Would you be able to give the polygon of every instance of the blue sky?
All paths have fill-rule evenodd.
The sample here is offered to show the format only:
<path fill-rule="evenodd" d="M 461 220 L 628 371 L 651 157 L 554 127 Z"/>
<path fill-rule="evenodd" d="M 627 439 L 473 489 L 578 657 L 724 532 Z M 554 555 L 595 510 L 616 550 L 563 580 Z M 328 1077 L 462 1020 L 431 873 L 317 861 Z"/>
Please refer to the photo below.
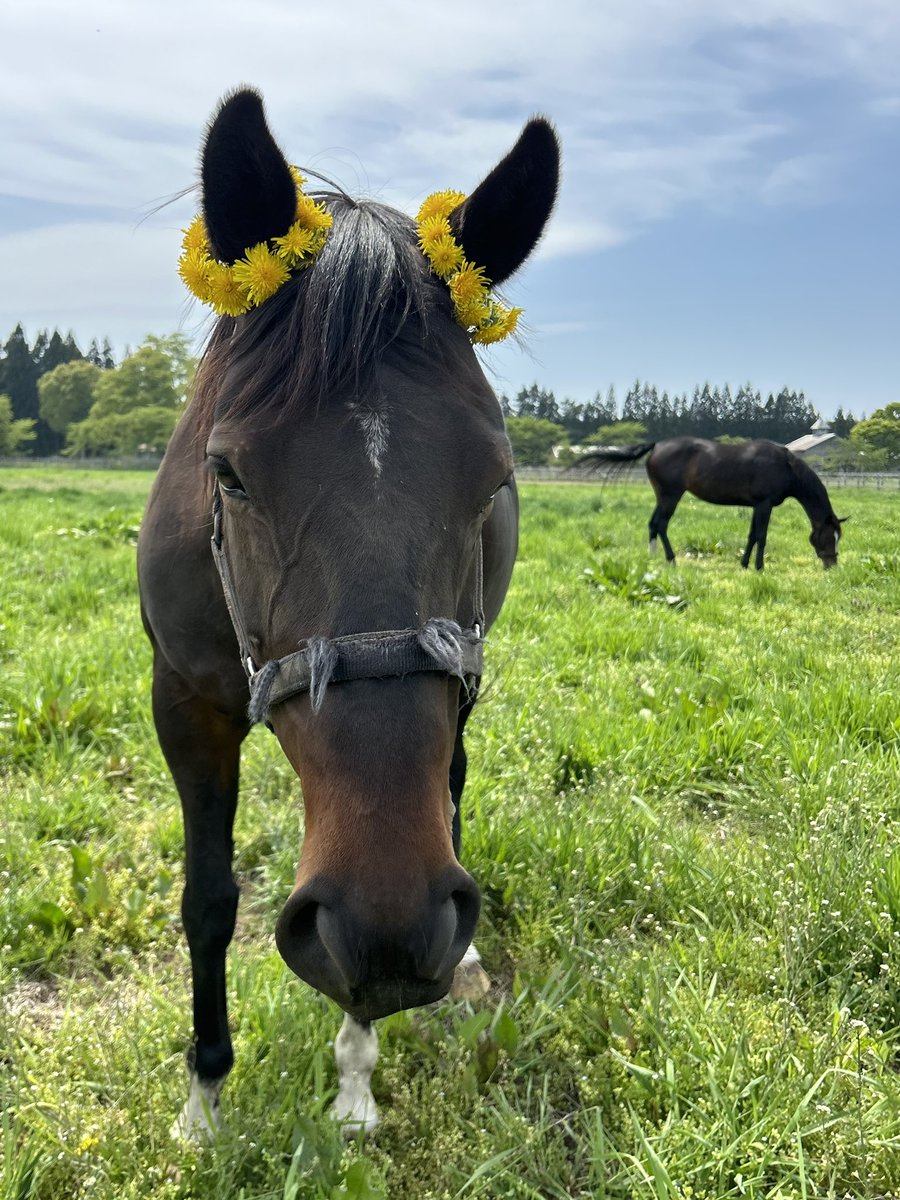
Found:
<path fill-rule="evenodd" d="M 0 76 L 0 338 L 21 319 L 30 337 L 41 327 L 71 328 L 82 345 L 107 335 L 118 348 L 179 328 L 199 341 L 208 325 L 201 308 L 187 304 L 175 271 L 181 227 L 196 208 L 191 196 L 154 214 L 154 205 L 194 182 L 201 132 L 220 94 L 243 81 L 262 89 L 274 132 L 292 160 L 328 172 L 355 194 L 374 195 L 411 213 L 437 187 L 471 189 L 513 143 L 525 118 L 539 110 L 555 120 L 564 149 L 564 177 L 557 213 L 539 251 L 506 290 L 525 309 L 527 340 L 485 353 L 484 364 L 498 389 L 511 393 L 534 381 L 581 402 L 614 383 L 620 399 L 635 376 L 679 392 L 703 381 L 801 389 L 826 417 L 842 406 L 860 415 L 900 397 L 897 284 L 900 274 L 900 7 L 895 0 L 754 0 L 632 0 L 628 5 L 574 0 L 409 5 L 407 0 L 318 6 L 281 0 L 132 4 L 35 0 L 3 15 L 4 72 Z"/>

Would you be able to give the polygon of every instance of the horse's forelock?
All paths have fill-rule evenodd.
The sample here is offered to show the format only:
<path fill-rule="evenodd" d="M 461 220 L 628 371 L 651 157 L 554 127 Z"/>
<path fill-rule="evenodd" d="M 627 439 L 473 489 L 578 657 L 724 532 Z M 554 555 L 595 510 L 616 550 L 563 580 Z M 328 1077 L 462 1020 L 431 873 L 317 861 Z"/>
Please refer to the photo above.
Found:
<path fill-rule="evenodd" d="M 198 371 L 195 396 L 208 425 L 215 418 L 223 372 L 232 371 L 238 383 L 225 399 L 231 416 L 323 404 L 332 393 L 364 395 L 375 367 L 395 343 L 402 344 L 404 357 L 416 358 L 436 324 L 433 318 L 439 308 L 449 315 L 447 291 L 431 273 L 416 243 L 414 224 L 402 213 L 372 201 L 356 202 L 341 194 L 325 193 L 316 198 L 326 200 L 335 222 L 315 265 L 298 273 L 264 305 L 239 318 L 221 317 L 211 336 Z"/>

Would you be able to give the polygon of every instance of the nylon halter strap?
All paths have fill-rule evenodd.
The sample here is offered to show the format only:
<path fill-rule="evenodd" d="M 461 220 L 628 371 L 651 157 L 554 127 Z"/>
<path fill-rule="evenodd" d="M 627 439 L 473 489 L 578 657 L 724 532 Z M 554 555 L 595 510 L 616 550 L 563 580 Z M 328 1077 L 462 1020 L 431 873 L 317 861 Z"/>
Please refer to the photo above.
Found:
<path fill-rule="evenodd" d="M 316 663 L 313 651 L 327 649 L 330 668 L 325 683 L 397 677 L 413 673 L 434 672 L 457 675 L 466 686 L 480 678 L 483 670 L 484 615 L 483 610 L 483 547 L 480 533 L 476 555 L 474 590 L 474 624 L 463 630 L 454 619 L 432 618 L 419 628 L 356 633 L 329 639 L 307 638 L 295 652 L 257 667 L 238 602 L 231 571 L 223 546 L 222 497 L 217 483 L 214 491 L 212 553 L 220 577 L 223 593 L 239 646 L 241 661 L 249 681 L 251 695 L 249 714 L 253 722 L 264 720 L 268 709 L 293 696 L 312 691 L 315 709 L 322 698 L 316 696 Z M 439 647 L 447 649 L 448 635 L 453 644 L 450 653 L 435 654 Z"/>

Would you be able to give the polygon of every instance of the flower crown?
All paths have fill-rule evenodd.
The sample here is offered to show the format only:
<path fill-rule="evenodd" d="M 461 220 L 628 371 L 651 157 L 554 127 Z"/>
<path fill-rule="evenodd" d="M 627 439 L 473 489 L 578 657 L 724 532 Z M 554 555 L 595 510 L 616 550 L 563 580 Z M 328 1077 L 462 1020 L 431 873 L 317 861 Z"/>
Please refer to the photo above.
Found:
<path fill-rule="evenodd" d="M 178 272 L 190 292 L 220 315 L 238 316 L 265 302 L 287 282 L 292 272 L 310 267 L 321 250 L 334 220 L 323 204 L 303 193 L 304 178 L 296 167 L 291 168 L 297 192 L 296 219 L 284 235 L 246 249 L 244 255 L 231 265 L 214 258 L 202 215 L 197 215 L 185 231 Z M 521 308 L 508 308 L 492 299 L 485 269 L 468 262 L 450 227 L 449 216 L 466 198 L 464 194 L 449 190 L 433 193 L 423 203 L 416 218 L 418 243 L 434 271 L 449 287 L 458 323 L 467 330 L 472 343 L 489 344 L 499 342 L 515 330 Z"/>
<path fill-rule="evenodd" d="M 433 271 L 448 284 L 458 323 L 466 329 L 472 343 L 487 344 L 499 342 L 514 331 L 522 310 L 518 308 L 508 308 L 492 299 L 490 292 L 490 280 L 486 277 L 484 268 L 478 267 L 466 260 L 463 249 L 453 235 L 449 220 L 450 213 L 467 199 L 464 193 L 446 190 L 431 194 L 422 204 L 416 218 L 419 245 L 429 262 Z"/>
<path fill-rule="evenodd" d="M 312 264 L 323 247 L 333 219 L 323 203 L 317 202 L 303 192 L 304 178 L 296 167 L 291 168 L 297 192 L 296 218 L 285 234 L 247 249 L 242 257 L 232 264 L 221 262 L 212 256 L 208 235 L 201 215 L 197 215 L 185 231 L 178 272 L 190 292 L 220 315 L 238 316 L 263 303 L 278 291 L 288 280 L 292 271 L 304 269 Z"/>

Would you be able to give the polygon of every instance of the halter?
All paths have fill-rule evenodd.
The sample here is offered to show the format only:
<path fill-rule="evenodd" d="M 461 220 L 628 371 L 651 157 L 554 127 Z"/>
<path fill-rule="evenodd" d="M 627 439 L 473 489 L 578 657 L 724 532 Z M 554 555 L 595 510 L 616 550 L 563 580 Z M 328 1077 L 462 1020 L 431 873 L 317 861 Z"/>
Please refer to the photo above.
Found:
<path fill-rule="evenodd" d="M 463 629 L 454 619 L 430 618 L 422 627 L 349 634 L 330 639 L 316 637 L 305 639 L 297 651 L 257 667 L 238 603 L 232 576 L 223 545 L 222 500 L 218 482 L 214 490 L 211 547 L 250 688 L 249 718 L 255 723 L 266 720 L 270 708 L 294 696 L 310 692 L 314 713 L 320 709 L 328 683 L 399 677 L 412 673 L 435 672 L 457 676 L 469 690 L 476 685 L 483 671 L 484 616 L 483 611 L 483 546 L 480 532 L 476 557 L 473 626 Z"/>

